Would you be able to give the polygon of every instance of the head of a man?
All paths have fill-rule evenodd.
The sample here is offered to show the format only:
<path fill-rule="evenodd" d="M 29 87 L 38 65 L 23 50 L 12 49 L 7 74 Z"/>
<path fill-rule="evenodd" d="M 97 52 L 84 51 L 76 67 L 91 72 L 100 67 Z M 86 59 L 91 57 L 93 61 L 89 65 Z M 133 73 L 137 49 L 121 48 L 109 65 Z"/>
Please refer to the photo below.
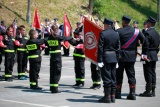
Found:
<path fill-rule="evenodd" d="M 57 33 L 59 28 L 58 27 L 57 25 L 52 25 L 51 28 L 51 32 L 52 36 L 56 36 L 56 32 Z"/>
<path fill-rule="evenodd" d="M 113 22 L 111 19 L 105 18 L 103 23 L 104 25 L 104 29 L 111 28 L 112 28 Z"/>
<path fill-rule="evenodd" d="M 32 29 L 29 31 L 29 35 L 31 39 L 37 39 L 38 37 L 38 32 L 36 30 Z"/>
<path fill-rule="evenodd" d="M 146 25 L 147 23 L 147 28 L 154 27 L 156 23 L 156 19 L 150 16 L 148 19 Z"/>
<path fill-rule="evenodd" d="M 128 26 L 131 20 L 132 19 L 128 16 L 124 15 L 122 18 L 122 25 L 123 27 Z"/>
<path fill-rule="evenodd" d="M 26 30 L 24 25 L 21 25 L 17 28 L 19 28 L 19 32 L 21 35 L 25 35 L 26 34 Z"/>

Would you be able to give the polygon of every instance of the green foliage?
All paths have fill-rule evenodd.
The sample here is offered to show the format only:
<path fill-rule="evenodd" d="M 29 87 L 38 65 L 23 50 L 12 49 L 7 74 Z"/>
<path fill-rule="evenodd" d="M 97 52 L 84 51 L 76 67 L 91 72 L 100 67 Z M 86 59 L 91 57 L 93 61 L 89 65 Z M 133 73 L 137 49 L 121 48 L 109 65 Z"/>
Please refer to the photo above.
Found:
<path fill-rule="evenodd" d="M 157 18 L 157 0 L 136 0 L 133 2 L 130 0 L 95 0 L 94 5 L 93 14 L 98 16 L 99 18 L 104 19 L 106 17 L 114 20 L 118 20 L 121 21 L 121 17 L 124 15 L 127 15 L 131 17 L 132 19 L 131 25 L 133 21 L 136 20 L 139 22 L 139 27 L 142 28 L 143 28 L 143 23 L 147 18 L 149 16 L 154 16 L 152 17 Z M 158 28 L 160 27 L 156 26 L 157 29 L 160 29 Z"/>

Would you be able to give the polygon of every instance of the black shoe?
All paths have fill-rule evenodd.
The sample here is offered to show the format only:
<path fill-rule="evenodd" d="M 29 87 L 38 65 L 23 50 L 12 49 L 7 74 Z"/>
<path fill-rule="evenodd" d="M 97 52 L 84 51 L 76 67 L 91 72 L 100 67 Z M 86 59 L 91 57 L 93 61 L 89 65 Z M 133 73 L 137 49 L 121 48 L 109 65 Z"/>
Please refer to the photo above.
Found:
<path fill-rule="evenodd" d="M 95 85 L 93 85 L 89 88 L 92 89 L 96 88 L 95 87 Z"/>
<path fill-rule="evenodd" d="M 51 91 L 51 93 L 60 93 L 62 92 L 58 90 L 55 90 Z"/>
<path fill-rule="evenodd" d="M 38 87 L 30 87 L 30 89 L 37 90 L 42 90 L 42 87 L 36 86 Z"/>
<path fill-rule="evenodd" d="M 98 85 L 94 87 L 94 90 L 100 89 L 101 87 L 101 85 Z"/>
<path fill-rule="evenodd" d="M 14 81 L 11 79 L 13 78 L 7 78 L 9 79 L 5 79 L 5 81 L 10 82 Z"/>
<path fill-rule="evenodd" d="M 79 88 L 84 87 L 84 84 L 79 84 L 78 86 Z"/>
<path fill-rule="evenodd" d="M 150 92 L 145 91 L 145 92 L 139 94 L 139 96 L 144 97 L 152 97 L 154 95 Z"/>
<path fill-rule="evenodd" d="M 128 100 L 136 100 L 136 98 L 135 94 L 129 94 L 127 97 Z"/>

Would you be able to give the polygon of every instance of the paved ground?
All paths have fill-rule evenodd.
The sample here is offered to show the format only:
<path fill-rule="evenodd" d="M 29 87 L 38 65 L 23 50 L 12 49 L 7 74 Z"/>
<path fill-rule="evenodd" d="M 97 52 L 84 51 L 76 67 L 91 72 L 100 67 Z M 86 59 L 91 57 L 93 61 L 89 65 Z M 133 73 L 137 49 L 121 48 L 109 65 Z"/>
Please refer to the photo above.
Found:
<path fill-rule="evenodd" d="M 51 94 L 49 90 L 49 56 L 43 56 L 42 66 L 40 74 L 39 85 L 43 87 L 43 91 L 34 91 L 29 89 L 29 81 L 27 80 L 21 81 L 23 80 L 17 80 L 17 78 L 15 78 L 13 82 L 5 82 L 2 77 L 0 80 L 0 107 L 107 107 L 159 107 L 160 103 L 160 62 L 157 62 L 157 80 L 156 97 L 149 98 L 143 97 L 144 98 L 140 97 L 137 96 L 137 100 L 135 101 L 126 100 L 126 97 L 129 91 L 126 75 L 124 75 L 124 82 L 122 92 L 122 99 L 116 100 L 116 104 L 106 104 L 98 103 L 97 100 L 103 96 L 103 87 L 99 90 L 93 90 L 88 88 L 92 85 L 92 83 L 90 73 L 90 62 L 88 61 L 87 60 L 85 64 L 86 68 L 86 78 L 85 87 L 83 88 L 73 88 L 71 85 L 75 84 L 74 64 L 73 59 L 72 57 L 63 57 L 62 59 L 63 63 L 62 72 L 62 76 L 60 81 L 60 85 L 59 87 L 62 92 L 58 94 Z M 137 87 L 136 91 L 137 95 L 142 92 L 144 91 L 145 83 L 143 75 L 143 71 L 141 62 L 139 62 L 139 58 L 138 57 L 135 66 L 137 82 Z M 15 77 L 17 74 L 16 70 L 17 66 L 15 65 L 13 73 Z M 4 74 L 4 72 L 0 72 L 0 76 Z M 3 71 L 4 67 L 2 67 Z"/>

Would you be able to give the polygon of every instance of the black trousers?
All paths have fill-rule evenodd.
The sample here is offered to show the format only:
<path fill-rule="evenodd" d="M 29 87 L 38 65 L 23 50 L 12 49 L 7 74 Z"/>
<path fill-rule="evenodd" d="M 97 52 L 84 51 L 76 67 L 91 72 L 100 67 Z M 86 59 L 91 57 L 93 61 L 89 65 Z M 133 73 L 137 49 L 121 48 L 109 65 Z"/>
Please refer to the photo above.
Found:
<path fill-rule="evenodd" d="M 84 84 L 85 72 L 85 59 L 84 58 L 82 59 L 76 59 L 75 57 L 74 62 L 75 60 L 75 66 L 74 64 L 75 71 L 76 81 L 77 83 L 81 83 Z"/>
<path fill-rule="evenodd" d="M 111 88 L 116 88 L 116 63 L 110 63 L 104 62 L 104 65 L 101 69 L 101 74 L 103 82 L 104 88 L 108 88 L 113 87 Z"/>
<path fill-rule="evenodd" d="M 156 61 L 149 61 L 151 62 L 146 62 L 146 64 L 143 64 L 144 77 L 147 84 L 149 84 L 153 86 L 157 85 L 156 84 L 156 70 L 155 72 L 156 68 Z"/>
<path fill-rule="evenodd" d="M 51 58 L 50 61 L 50 91 L 54 91 L 55 88 L 58 88 L 58 85 L 61 75 L 62 62 L 61 57 L 59 59 L 55 59 L 55 60 Z"/>
<path fill-rule="evenodd" d="M 116 73 L 117 85 L 122 85 L 123 81 L 123 73 L 125 69 L 128 79 L 129 86 L 130 85 L 135 85 L 136 84 L 135 71 L 134 66 L 135 62 L 120 62 L 118 63 L 119 67 L 120 68 L 118 68 Z"/>
<path fill-rule="evenodd" d="M 0 53 L 0 71 L 1 73 L 1 69 L 2 57 L 2 53 Z"/>
<path fill-rule="evenodd" d="M 49 55 L 49 48 L 45 48 L 44 53 L 45 55 Z M 47 39 L 48 39 L 49 35 L 50 34 L 44 34 L 44 38 Z M 47 45 L 47 44 L 48 43 L 44 44 Z"/>
<path fill-rule="evenodd" d="M 13 70 L 14 62 L 15 53 L 7 52 L 5 52 L 5 80 L 9 79 L 7 78 L 12 78 L 12 74 Z"/>
<path fill-rule="evenodd" d="M 30 85 L 32 87 L 37 87 L 38 85 L 38 79 L 41 66 L 41 61 L 37 60 L 39 61 L 33 59 L 29 59 L 30 65 L 30 73 L 29 71 Z"/>
<path fill-rule="evenodd" d="M 91 63 L 90 68 L 91 66 L 91 76 L 93 83 L 93 84 L 97 84 L 98 85 L 99 84 L 100 86 L 101 76 L 101 72 L 99 68 L 98 70 L 98 66 L 95 64 Z"/>
<path fill-rule="evenodd" d="M 25 76 L 25 74 L 27 66 L 27 57 L 26 52 L 17 52 L 17 64 L 18 74 L 18 78 L 21 78 L 19 77 Z"/>
<path fill-rule="evenodd" d="M 64 46 L 63 46 L 64 55 L 69 55 L 70 46 L 67 50 Z"/>

